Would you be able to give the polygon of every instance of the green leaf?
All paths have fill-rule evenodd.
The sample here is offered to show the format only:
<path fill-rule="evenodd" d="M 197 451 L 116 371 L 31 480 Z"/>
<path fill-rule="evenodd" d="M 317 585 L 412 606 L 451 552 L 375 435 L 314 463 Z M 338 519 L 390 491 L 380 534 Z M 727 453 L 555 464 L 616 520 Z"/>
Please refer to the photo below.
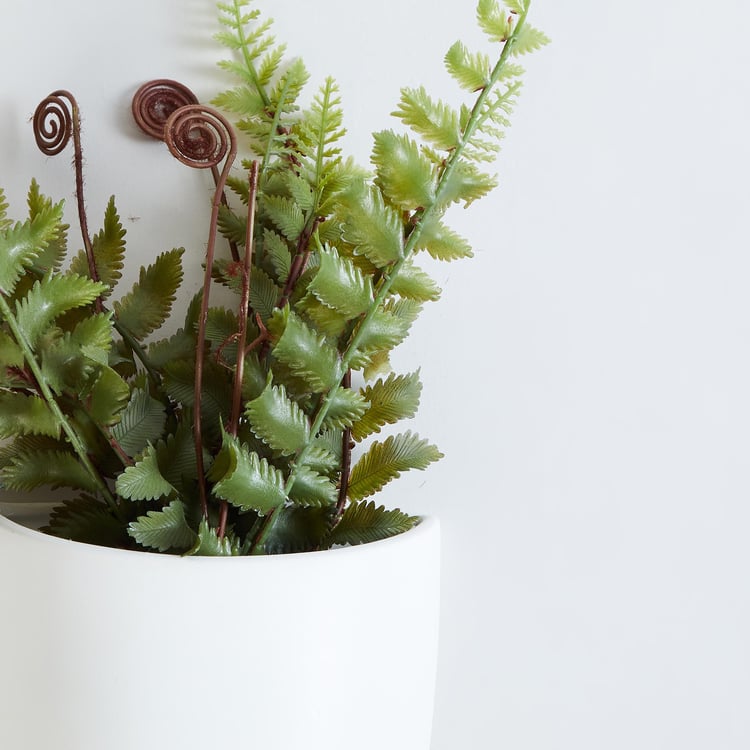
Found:
<path fill-rule="evenodd" d="M 12 221 L 7 218 L 7 212 L 9 205 L 4 190 L 0 187 L 0 231 L 4 231 L 12 225 Z M 36 185 L 36 181 L 32 181 L 32 188 Z"/>
<path fill-rule="evenodd" d="M 211 468 L 209 478 L 215 482 L 213 492 L 215 496 L 243 510 L 254 510 L 261 516 L 286 503 L 286 496 L 284 489 L 285 483 L 283 474 L 265 459 L 250 451 L 236 438 L 224 432 L 222 448 Z"/>
<path fill-rule="evenodd" d="M 401 434 L 388 437 L 384 442 L 374 442 L 353 468 L 351 473 L 348 492 L 349 499 L 360 500 L 379 491 L 391 480 L 400 476 L 402 472 L 411 469 L 424 469 L 431 463 L 440 459 L 442 455 L 435 446 L 422 439 L 417 435 L 408 431 Z"/>
<path fill-rule="evenodd" d="M 477 19 L 480 27 L 492 42 L 504 43 L 510 36 L 512 28 L 508 15 L 496 0 L 479 0 L 477 8 Z M 518 13 L 523 13 L 525 9 L 519 7 L 527 0 L 513 0 L 505 3 L 509 9 L 514 10 Z"/>
<path fill-rule="evenodd" d="M 95 498 L 87 495 L 66 501 L 60 506 L 54 508 L 50 516 L 49 524 L 41 530 L 56 537 L 99 546 L 120 547 L 128 547 L 130 542 L 123 525 L 108 506 Z"/>
<path fill-rule="evenodd" d="M 326 477 L 319 474 L 307 466 L 300 466 L 295 474 L 294 483 L 290 492 L 290 499 L 297 504 L 303 506 L 309 506 L 322 507 L 336 503 L 338 491 L 334 483 Z"/>
<path fill-rule="evenodd" d="M 478 170 L 474 165 L 467 162 L 458 164 L 446 179 L 442 181 L 439 197 L 440 204 L 446 206 L 455 202 L 464 202 L 466 208 L 476 200 L 485 196 L 497 186 L 497 180 L 492 176 Z"/>
<path fill-rule="evenodd" d="M 145 268 L 141 268 L 139 280 L 128 294 L 113 305 L 117 321 L 137 339 L 141 340 L 162 325 L 169 316 L 176 292 L 180 285 L 183 277 L 181 259 L 184 249 L 178 248 L 159 255 L 153 264 Z"/>
<path fill-rule="evenodd" d="M 419 517 L 409 516 L 398 509 L 387 510 L 382 506 L 377 507 L 373 501 L 350 504 L 345 510 L 340 520 L 326 540 L 326 547 L 337 545 L 356 545 L 373 542 L 394 536 L 407 531 L 419 523 Z"/>
<path fill-rule="evenodd" d="M 424 87 L 415 89 L 409 88 L 402 89 L 398 109 L 392 113 L 435 148 L 446 151 L 450 151 L 456 148 L 461 140 L 461 127 L 458 114 L 455 110 L 441 101 L 435 101 L 429 96 Z"/>
<path fill-rule="evenodd" d="M 88 410 L 93 422 L 103 426 L 111 426 L 120 420 L 120 416 L 130 397 L 130 386 L 112 369 L 108 367 L 103 367 L 88 400 Z"/>
<path fill-rule="evenodd" d="M 44 400 L 38 396 L 26 395 L 16 391 L 0 391 L 0 439 L 23 435 L 46 435 L 52 437 L 58 437 L 60 433 L 60 426 Z"/>
<path fill-rule="evenodd" d="M 490 84 L 491 68 L 491 63 L 488 55 L 481 53 L 471 53 L 462 42 L 458 41 L 446 52 L 445 63 L 447 71 L 463 88 L 471 92 L 482 90 Z"/>
<path fill-rule="evenodd" d="M 112 427 L 112 435 L 124 452 L 132 457 L 137 455 L 144 451 L 149 443 L 155 443 L 162 435 L 166 421 L 165 405 L 152 397 L 146 390 L 139 388 L 134 388 L 127 404 L 121 413 L 119 422 Z"/>
<path fill-rule="evenodd" d="M 57 241 L 61 230 L 63 203 L 61 202 L 36 214 L 34 218 L 23 223 L 19 223 L 0 231 L 0 291 L 11 295 L 20 277 L 45 250 L 50 243 Z"/>
<path fill-rule="evenodd" d="M 400 214 L 393 208 L 385 203 L 382 193 L 374 186 L 362 191 L 356 191 L 346 198 L 347 209 L 342 226 L 342 236 L 345 241 L 354 246 L 355 252 L 368 258 L 376 267 L 381 268 L 399 260 L 403 255 L 404 245 L 402 220 Z"/>
<path fill-rule="evenodd" d="M 161 552 L 166 552 L 172 550 L 184 551 L 189 549 L 195 544 L 196 534 L 190 527 L 185 519 L 184 504 L 178 500 L 174 500 L 161 511 L 150 511 L 129 524 L 127 533 L 143 546 L 153 548 Z"/>
<path fill-rule="evenodd" d="M 549 37 L 541 31 L 525 22 L 515 38 L 512 51 L 515 56 L 521 56 L 535 51 L 548 44 L 550 41 Z"/>
<path fill-rule="evenodd" d="M 264 554 L 280 554 L 311 551 L 319 548 L 329 530 L 331 521 L 331 509 L 327 507 L 305 507 L 295 506 L 280 508 L 275 512 L 273 527 L 265 542 L 263 549 Z"/>
<path fill-rule="evenodd" d="M 5 465 L 0 470 L 0 485 L 7 490 L 20 491 L 29 491 L 41 486 L 48 486 L 53 489 L 61 487 L 70 487 L 95 492 L 97 491 L 97 484 L 73 453 L 48 449 L 46 450 L 21 450 Z"/>
<path fill-rule="evenodd" d="M 350 259 L 340 257 L 336 248 L 324 248 L 319 253 L 320 267 L 307 288 L 322 303 L 349 319 L 359 316 L 369 308 L 373 300 L 373 291 L 371 278 L 363 274 Z"/>
<path fill-rule="evenodd" d="M 281 291 L 268 274 L 257 266 L 253 266 L 251 270 L 250 279 L 250 305 L 253 310 L 260 315 L 264 320 L 270 317 L 276 308 L 276 303 L 281 295 Z"/>
<path fill-rule="evenodd" d="M 297 241 L 305 225 L 305 216 L 302 210 L 294 200 L 276 195 L 268 195 L 262 203 L 263 210 L 285 238 L 291 242 Z"/>
<path fill-rule="evenodd" d="M 291 268 L 292 256 L 286 241 L 277 233 L 268 228 L 263 231 L 263 245 L 265 253 L 273 266 L 278 282 L 282 284 L 286 282 L 288 276 Z"/>
<path fill-rule="evenodd" d="M 275 450 L 287 455 L 294 454 L 310 440 L 310 426 L 308 418 L 298 404 L 289 398 L 283 385 L 273 386 L 270 381 L 260 396 L 246 405 L 245 414 L 254 433 L 265 443 Z"/>
<path fill-rule="evenodd" d="M 393 279 L 390 291 L 403 297 L 422 302 L 438 300 L 441 293 L 440 289 L 428 274 L 418 267 L 410 260 L 402 265 L 400 271 Z"/>
<path fill-rule="evenodd" d="M 390 374 L 385 380 L 381 378 L 373 384 L 365 387 L 362 391 L 362 397 L 369 405 L 366 411 L 359 420 L 352 425 L 352 436 L 356 441 L 360 441 L 374 433 L 379 433 L 382 426 L 389 424 L 394 424 L 401 420 L 413 417 L 418 409 L 422 388 L 418 371 L 410 374 L 402 375 Z"/>
<path fill-rule="evenodd" d="M 108 296 L 122 276 L 125 254 L 125 243 L 124 239 L 126 232 L 120 220 L 115 204 L 114 195 L 109 200 L 105 213 L 103 228 L 92 238 L 91 242 L 97 273 L 100 281 L 106 284 L 108 288 L 103 296 Z M 89 277 L 89 265 L 85 252 L 81 252 L 72 260 L 70 269 L 73 273 L 85 277 Z"/>
<path fill-rule="evenodd" d="M 341 380 L 339 353 L 321 336 L 316 333 L 303 322 L 300 317 L 286 307 L 283 311 L 277 311 L 269 323 L 269 330 L 275 331 L 283 325 L 283 331 L 273 348 L 273 356 L 289 367 L 293 373 L 303 379 L 313 392 L 320 393 L 327 391 L 333 384 Z"/>
<path fill-rule="evenodd" d="M 51 270 L 58 270 L 65 258 L 67 251 L 67 230 L 70 226 L 61 223 L 55 236 L 49 240 L 44 250 L 35 258 L 34 267 L 41 276 Z M 36 181 L 32 180 L 27 197 L 29 219 L 34 220 L 39 216 L 54 210 L 54 205 L 51 199 L 41 194 L 40 189 Z M 9 221 L 4 227 L 0 222 L 0 230 L 10 225 Z"/>
<path fill-rule="evenodd" d="M 362 418 L 369 406 L 367 400 L 359 392 L 346 388 L 339 388 L 329 402 L 328 412 L 323 425 L 324 429 L 346 429 Z"/>
<path fill-rule="evenodd" d="M 429 205 L 435 200 L 436 173 L 433 163 L 423 155 L 415 141 L 405 135 L 399 135 L 390 130 L 385 130 L 374 134 L 374 142 L 372 161 L 376 168 L 378 184 L 387 198 L 404 210 L 412 210 Z"/>
<path fill-rule="evenodd" d="M 422 305 L 412 300 L 404 299 L 397 302 L 391 302 L 377 310 L 367 321 L 362 323 L 361 330 L 357 333 L 358 339 L 356 350 L 350 362 L 352 369 L 359 369 L 368 364 L 373 354 L 391 350 L 405 339 L 408 334 L 411 325 L 418 315 Z"/>
<path fill-rule="evenodd" d="M 16 316 L 18 324 L 22 328 L 29 343 L 33 348 L 37 345 L 42 334 L 46 333 L 57 317 L 70 310 L 91 304 L 106 287 L 104 285 L 79 276 L 71 275 L 48 275 L 36 282 L 23 299 L 18 302 L 16 308 Z"/>
<path fill-rule="evenodd" d="M 438 260 L 449 261 L 473 256 L 473 251 L 468 241 L 463 238 L 436 218 L 422 224 L 422 230 L 418 239 L 417 250 L 425 250 L 434 258 Z"/>
<path fill-rule="evenodd" d="M 216 530 L 208 525 L 204 518 L 200 523 L 198 531 L 197 540 L 195 544 L 188 554 L 199 556 L 224 557 L 239 555 L 240 549 L 239 541 L 232 535 L 228 533 L 224 537 L 220 539 Z"/>
<path fill-rule="evenodd" d="M 149 444 L 140 460 L 133 465 L 128 467 L 118 476 L 116 484 L 116 492 L 122 497 L 129 500 L 154 500 L 172 495 L 176 490 L 171 483 L 167 481 L 160 471 L 155 448 Z"/>
<path fill-rule="evenodd" d="M 192 413 L 187 410 L 182 412 L 182 419 L 172 433 L 168 434 L 166 440 L 159 441 L 155 446 L 157 459 L 162 476 L 174 487 L 184 494 L 192 490 L 197 482 L 197 462 L 195 445 L 192 430 Z"/>

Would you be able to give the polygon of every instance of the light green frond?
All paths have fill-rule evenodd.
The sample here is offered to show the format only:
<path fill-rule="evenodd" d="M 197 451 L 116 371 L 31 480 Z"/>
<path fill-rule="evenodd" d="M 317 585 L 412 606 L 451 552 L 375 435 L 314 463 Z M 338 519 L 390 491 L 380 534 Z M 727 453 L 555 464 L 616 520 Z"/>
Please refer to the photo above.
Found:
<path fill-rule="evenodd" d="M 188 554 L 198 556 L 225 557 L 240 555 L 240 544 L 238 539 L 230 532 L 223 537 L 219 538 L 217 531 L 207 523 L 205 519 L 200 522 L 198 531 L 197 540 L 195 544 Z"/>
<path fill-rule="evenodd" d="M 374 354 L 389 351 L 402 342 L 406 337 L 421 308 L 420 304 L 414 300 L 402 299 L 395 302 L 389 302 L 374 313 L 367 322 L 363 322 L 358 337 L 357 349 L 352 358 L 350 364 L 353 369 L 359 369 L 367 365 Z"/>
<path fill-rule="evenodd" d="M 549 37 L 541 31 L 525 22 L 515 39 L 512 51 L 515 56 L 521 56 L 535 51 L 548 44 L 550 41 Z"/>
<path fill-rule="evenodd" d="M 448 178 L 443 181 L 439 196 L 440 204 L 446 207 L 452 203 L 463 202 L 466 208 L 473 202 L 485 196 L 497 186 L 497 181 L 495 177 L 480 171 L 474 164 L 463 162 L 457 165 Z"/>
<path fill-rule="evenodd" d="M 501 6 L 497 0 L 479 0 L 476 14 L 479 25 L 491 41 L 502 43 L 508 39 L 512 31 L 512 25 L 507 11 Z M 523 13 L 526 9 L 519 9 L 527 0 L 512 0 L 504 4 L 510 9 L 518 13 Z"/>
<path fill-rule="evenodd" d="M 422 302 L 439 300 L 441 290 L 427 273 L 415 265 L 412 261 L 405 262 L 392 282 L 391 292 L 400 296 Z"/>
<path fill-rule="evenodd" d="M 88 411 L 91 418 L 96 424 L 103 426 L 111 426 L 119 421 L 121 413 L 128 403 L 130 396 L 130 386 L 112 369 L 108 367 L 103 367 L 89 395 L 88 402 Z"/>
<path fill-rule="evenodd" d="M 445 63 L 447 71 L 459 84 L 463 88 L 471 92 L 478 91 L 490 84 L 491 64 L 489 56 L 483 53 L 471 53 L 462 42 L 456 41 L 445 55 Z"/>
<path fill-rule="evenodd" d="M 418 250 L 426 250 L 434 259 L 448 261 L 470 257 L 474 254 L 468 241 L 459 235 L 436 217 L 423 224 L 422 231 L 419 238 Z"/>
<path fill-rule="evenodd" d="M 459 144 L 461 137 L 461 128 L 458 114 L 454 109 L 443 102 L 433 100 L 427 93 L 424 87 L 414 88 L 405 88 L 401 90 L 401 96 L 398 107 L 392 114 L 400 119 L 416 133 L 435 148 L 444 151 L 449 151 L 455 148 Z"/>
<path fill-rule="evenodd" d="M 67 232 L 69 225 L 60 223 L 58 231 L 54 237 L 50 239 L 43 251 L 35 258 L 34 267 L 41 276 L 51 270 L 58 270 L 64 261 L 67 251 Z M 36 217 L 54 209 L 54 205 L 51 199 L 43 195 L 36 181 L 32 180 L 27 196 L 28 213 L 29 219 L 33 221 Z M 0 220 L 0 230 L 7 228 L 11 223 Z"/>
<path fill-rule="evenodd" d="M 395 134 L 391 129 L 374 134 L 374 145 L 372 155 L 372 162 L 376 169 L 377 181 L 385 196 L 394 204 L 405 210 L 414 210 L 431 204 L 435 196 L 436 172 L 433 164 L 421 151 L 417 143 L 407 136 Z"/>
<path fill-rule="evenodd" d="M 350 319 L 358 316 L 369 308 L 374 298 L 371 278 L 363 274 L 350 259 L 340 256 L 336 248 L 326 247 L 319 251 L 320 266 L 315 276 L 308 286 L 308 290 L 322 303 L 333 309 L 343 316 Z"/>
<path fill-rule="evenodd" d="M 281 295 L 281 290 L 270 277 L 267 273 L 257 266 L 253 266 L 250 275 L 250 306 L 255 312 L 260 314 L 263 319 L 269 318 L 273 313 L 276 308 L 277 301 Z"/>
<path fill-rule="evenodd" d="M 329 401 L 329 408 L 323 425 L 323 429 L 342 429 L 350 427 L 363 417 L 369 406 L 368 399 L 356 391 L 346 388 L 339 388 L 334 396 Z"/>
<path fill-rule="evenodd" d="M 263 246 L 266 257 L 270 260 L 276 275 L 278 283 L 282 284 L 286 282 L 291 267 L 292 259 L 292 255 L 286 240 L 277 233 L 271 229 L 266 228 L 263 233 Z"/>
<path fill-rule="evenodd" d="M 263 211 L 273 223 L 284 237 L 291 242 L 297 241 L 305 225 L 305 216 L 302 210 L 296 202 L 289 198 L 277 195 L 270 195 L 265 198 L 262 204 Z"/>
<path fill-rule="evenodd" d="M 424 469 L 431 463 L 440 459 L 442 455 L 435 446 L 422 439 L 417 435 L 408 431 L 401 434 L 388 437 L 385 441 L 373 443 L 352 469 L 349 485 L 348 495 L 351 500 L 360 500 L 381 490 L 388 482 L 400 476 L 403 471 L 414 469 Z"/>

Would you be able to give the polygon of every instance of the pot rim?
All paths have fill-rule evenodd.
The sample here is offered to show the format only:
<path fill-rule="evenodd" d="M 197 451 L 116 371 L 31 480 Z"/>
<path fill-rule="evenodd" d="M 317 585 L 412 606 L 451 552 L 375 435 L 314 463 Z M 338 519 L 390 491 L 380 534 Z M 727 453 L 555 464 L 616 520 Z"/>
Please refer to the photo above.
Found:
<path fill-rule="evenodd" d="M 313 559 L 334 554 L 338 556 L 361 554 L 365 551 L 371 551 L 375 548 L 385 550 L 390 547 L 401 546 L 435 533 L 439 530 L 439 520 L 433 516 L 417 514 L 419 520 L 415 526 L 405 532 L 380 540 L 358 545 L 344 546 L 323 550 L 266 555 L 228 556 L 193 556 L 165 553 L 147 550 L 128 550 L 76 541 L 53 536 L 29 527 L 12 520 L 0 512 L 0 545 L 2 534 L 9 534 L 27 539 L 29 543 L 52 548 L 56 547 L 62 552 L 66 548 L 79 554 L 89 555 L 93 558 L 116 555 L 123 560 L 129 557 L 142 560 L 154 560 L 152 564 L 173 565 L 182 560 L 191 561 L 187 564 L 217 564 L 213 561 L 242 560 L 253 560 L 257 561 L 276 559 Z"/>

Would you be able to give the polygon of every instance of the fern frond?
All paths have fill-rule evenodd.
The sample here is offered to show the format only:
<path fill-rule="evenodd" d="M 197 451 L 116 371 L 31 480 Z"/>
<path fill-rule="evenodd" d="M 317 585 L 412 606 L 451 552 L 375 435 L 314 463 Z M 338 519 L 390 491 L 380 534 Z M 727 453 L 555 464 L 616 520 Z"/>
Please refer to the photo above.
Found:
<path fill-rule="evenodd" d="M 370 405 L 364 396 L 356 391 L 346 388 L 339 388 L 333 397 L 329 399 L 328 411 L 322 429 L 346 429 L 359 421 L 366 412 Z"/>
<path fill-rule="evenodd" d="M 113 195 L 109 200 L 105 213 L 103 228 L 92 238 L 91 243 L 99 280 L 107 285 L 107 289 L 101 296 L 105 297 L 109 295 L 121 277 L 124 264 L 126 231 L 123 226 L 118 215 Z M 89 266 L 85 252 L 81 252 L 73 258 L 70 268 L 72 273 L 85 277 L 89 277 Z"/>
<path fill-rule="evenodd" d="M 60 426 L 44 400 L 38 396 L 26 395 L 17 391 L 1 391 L 0 396 L 0 440 L 21 435 L 44 435 L 57 438 L 60 434 Z"/>
<path fill-rule="evenodd" d="M 446 53 L 444 61 L 447 71 L 459 84 L 463 88 L 471 92 L 483 89 L 490 83 L 491 69 L 491 64 L 489 56 L 483 53 L 471 53 L 462 42 L 456 41 Z"/>
<path fill-rule="evenodd" d="M 40 276 L 50 271 L 57 271 L 64 261 L 67 251 L 67 232 L 69 225 L 60 223 L 56 236 L 50 239 L 43 251 L 35 259 L 33 266 Z M 30 220 L 34 221 L 36 217 L 52 210 L 54 206 L 52 200 L 42 194 L 36 180 L 32 180 L 27 196 L 28 214 Z M 4 227 L 0 220 L 0 230 L 7 228 L 11 222 L 7 222 Z"/>
<path fill-rule="evenodd" d="M 103 367 L 89 395 L 87 406 L 90 417 L 98 425 L 108 427 L 113 425 L 120 420 L 120 415 L 127 405 L 130 395 L 130 385 L 120 377 L 116 371 L 108 367 Z"/>
<path fill-rule="evenodd" d="M 290 499 L 296 504 L 305 507 L 325 507 L 335 504 L 337 497 L 337 488 L 331 480 L 315 471 L 308 466 L 302 466 L 296 471 L 294 482 L 289 494 Z"/>
<path fill-rule="evenodd" d="M 388 482 L 400 476 L 403 471 L 414 469 L 424 470 L 429 464 L 444 457 L 435 446 L 422 439 L 417 435 L 408 431 L 401 434 L 388 437 L 385 441 L 373 443 L 352 469 L 348 491 L 349 498 L 355 501 L 360 500 L 381 490 Z"/>
<path fill-rule="evenodd" d="M 195 544 L 196 534 L 190 527 L 186 521 L 184 503 L 178 500 L 173 500 L 162 510 L 149 512 L 128 525 L 128 532 L 130 536 L 143 546 L 155 549 L 161 552 L 176 551 L 185 551 L 189 549 Z"/>
<path fill-rule="evenodd" d="M 302 210 L 294 200 L 276 195 L 266 197 L 262 204 L 263 211 L 286 239 L 293 243 L 297 241 L 305 225 L 305 216 Z"/>
<path fill-rule="evenodd" d="M 198 530 L 197 540 L 195 544 L 188 553 L 189 555 L 202 556 L 221 557 L 236 556 L 240 554 L 240 541 L 230 532 L 227 533 L 220 539 L 217 532 L 205 519 L 200 522 Z"/>
<path fill-rule="evenodd" d="M 384 506 L 377 506 L 373 501 L 350 504 L 345 510 L 340 520 L 326 540 L 326 547 L 331 547 L 335 545 L 356 545 L 373 542 L 388 538 L 405 532 L 417 525 L 420 519 L 416 517 L 407 515 L 398 509 L 386 510 Z"/>
<path fill-rule="evenodd" d="M 149 443 L 155 443 L 162 435 L 166 421 L 166 414 L 164 404 L 156 400 L 145 390 L 141 388 L 134 388 L 127 404 L 120 414 L 119 422 L 112 427 L 112 435 L 122 450 L 129 456 L 133 457 L 145 450 Z"/>
<path fill-rule="evenodd" d="M 350 259 L 340 256 L 336 248 L 326 247 L 319 251 L 320 266 L 307 289 L 322 303 L 349 319 L 355 318 L 367 310 L 373 302 L 374 295 L 371 278 L 363 274 Z"/>
<path fill-rule="evenodd" d="M 438 300 L 441 293 L 440 289 L 429 275 L 410 261 L 401 266 L 399 273 L 395 275 L 391 287 L 391 292 L 400 296 L 422 302 Z"/>
<path fill-rule="evenodd" d="M 368 407 L 359 420 L 352 425 L 352 437 L 358 442 L 374 433 L 378 433 L 385 424 L 394 424 L 401 420 L 413 417 L 418 409 L 422 388 L 418 371 L 410 374 L 398 375 L 391 373 L 386 379 L 380 378 L 374 383 L 365 387 L 361 393 L 363 399 L 368 403 Z"/>
<path fill-rule="evenodd" d="M 421 310 L 421 304 L 413 300 L 403 299 L 396 302 L 390 302 L 374 312 L 367 321 L 363 321 L 357 334 L 357 348 L 353 355 L 350 363 L 353 369 L 360 369 L 369 363 L 373 353 L 389 351 L 402 342 L 408 334 L 410 327 Z"/>
<path fill-rule="evenodd" d="M 250 292 L 249 296 L 251 308 L 264 319 L 270 318 L 276 308 L 277 301 L 281 295 L 281 290 L 266 272 L 257 266 L 253 266 L 250 275 Z"/>
<path fill-rule="evenodd" d="M 260 396 L 246 405 L 245 414 L 254 433 L 265 443 L 274 450 L 287 455 L 295 453 L 310 439 L 310 426 L 308 418 L 298 404 L 289 398 L 283 385 L 274 386 L 270 381 Z"/>
<path fill-rule="evenodd" d="M 84 495 L 75 499 L 66 501 L 52 511 L 48 525 L 40 530 L 59 538 L 68 539 L 83 543 L 114 547 L 128 547 L 130 541 L 120 519 L 115 516 L 109 507 L 95 498 L 88 495 Z"/>
<path fill-rule="evenodd" d="M 546 45 L 550 42 L 549 37 L 541 31 L 525 22 L 519 32 L 515 40 L 512 51 L 515 56 L 525 55 L 537 50 Z"/>
<path fill-rule="evenodd" d="M 332 517 L 331 509 L 327 507 L 303 507 L 295 505 L 288 507 L 280 508 L 275 512 L 273 527 L 262 546 L 262 551 L 266 554 L 283 554 L 297 552 L 304 552 L 319 549 L 329 531 Z"/>
<path fill-rule="evenodd" d="M 394 204 L 405 210 L 414 210 L 431 204 L 435 197 L 436 172 L 432 162 L 424 156 L 416 142 L 407 136 L 395 134 L 391 129 L 374 134 L 374 145 L 371 159 L 376 169 L 378 184 L 386 197 Z"/>
<path fill-rule="evenodd" d="M 502 43 L 508 40 L 512 32 L 512 21 L 497 0 L 479 0 L 476 13 L 478 24 L 491 41 Z M 525 0 L 512 0 L 504 4 L 511 10 L 520 13 L 525 13 Z"/>
<path fill-rule="evenodd" d="M 153 264 L 141 269 L 138 282 L 133 286 L 132 290 L 119 301 L 114 303 L 113 308 L 118 322 L 136 339 L 141 340 L 161 326 L 169 316 L 176 293 L 183 279 L 181 257 L 185 251 L 182 247 L 158 255 Z"/>
<path fill-rule="evenodd" d="M 291 268 L 292 258 L 292 254 L 286 241 L 281 235 L 271 229 L 266 228 L 263 233 L 263 246 L 265 255 L 271 262 L 279 284 L 285 283 Z"/>
<path fill-rule="evenodd" d="M 450 151 L 458 146 L 461 136 L 461 127 L 458 113 L 442 101 L 435 101 L 429 96 L 424 87 L 414 88 L 405 88 L 401 90 L 401 96 L 398 107 L 392 114 L 397 117 L 436 149 L 446 151 Z"/>
<path fill-rule="evenodd" d="M 18 450 L 13 458 L 0 469 L 0 485 L 5 489 L 15 491 L 30 491 L 38 487 L 47 486 L 53 489 L 67 487 L 93 492 L 97 492 L 97 487 L 91 476 L 73 453 L 61 450 L 35 450 Z"/>
<path fill-rule="evenodd" d="M 438 219 L 433 219 L 423 224 L 417 247 L 417 250 L 425 250 L 436 260 L 450 261 L 463 258 L 472 257 L 473 251 L 467 240 L 462 237 Z"/>
<path fill-rule="evenodd" d="M 169 497 L 175 493 L 176 489 L 162 474 L 159 467 L 156 450 L 152 445 L 148 445 L 140 459 L 133 466 L 127 466 L 123 472 L 117 477 L 116 490 L 119 496 L 126 499 L 135 501 L 140 500 L 156 500 L 163 497 Z"/>

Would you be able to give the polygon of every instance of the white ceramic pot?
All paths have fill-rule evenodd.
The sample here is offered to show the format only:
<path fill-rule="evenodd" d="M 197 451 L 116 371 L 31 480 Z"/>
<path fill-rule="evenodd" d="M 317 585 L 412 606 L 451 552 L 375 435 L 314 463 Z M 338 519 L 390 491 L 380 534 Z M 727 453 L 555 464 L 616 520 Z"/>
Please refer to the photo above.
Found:
<path fill-rule="evenodd" d="M 13 750 L 204 750 L 237 747 L 273 750 L 425 750 L 429 748 L 436 666 L 439 589 L 439 526 L 429 518 L 404 535 L 372 544 L 323 552 L 247 558 L 188 558 L 108 549 L 51 538 L 0 517 L 0 748 Z"/>

